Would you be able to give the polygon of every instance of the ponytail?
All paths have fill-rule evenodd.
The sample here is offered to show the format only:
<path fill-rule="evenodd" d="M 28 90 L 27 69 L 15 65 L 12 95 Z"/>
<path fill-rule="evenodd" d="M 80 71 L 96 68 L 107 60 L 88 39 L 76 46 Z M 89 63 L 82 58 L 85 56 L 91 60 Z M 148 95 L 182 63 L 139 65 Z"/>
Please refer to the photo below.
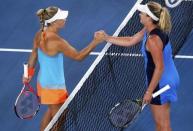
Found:
<path fill-rule="evenodd" d="M 170 32 L 171 30 L 172 25 L 171 24 L 171 20 L 169 12 L 165 7 L 162 7 L 160 15 L 160 17 L 158 25 L 162 31 L 163 30 L 165 32 Z"/>
<path fill-rule="evenodd" d="M 37 15 L 39 18 L 41 25 L 41 37 L 42 41 L 40 43 L 40 47 L 43 48 L 41 49 L 45 51 L 46 49 L 45 45 L 46 39 L 46 34 L 44 30 L 45 24 L 45 22 L 46 18 L 45 20 L 47 13 L 46 9 L 39 9 L 36 14 L 37 14 Z"/>
<path fill-rule="evenodd" d="M 167 8 L 163 7 L 158 3 L 156 2 L 151 2 L 153 1 L 147 3 L 147 4 L 152 13 L 159 18 L 159 21 L 153 21 L 153 23 L 157 25 L 162 31 L 166 32 L 170 32 L 172 26 L 171 24 L 171 20 L 169 12 Z"/>
<path fill-rule="evenodd" d="M 41 26 L 41 31 L 44 32 L 45 22 L 45 15 L 47 14 L 46 11 L 47 13 L 46 9 L 40 9 L 36 12 L 38 13 L 36 13 L 40 20 Z"/>

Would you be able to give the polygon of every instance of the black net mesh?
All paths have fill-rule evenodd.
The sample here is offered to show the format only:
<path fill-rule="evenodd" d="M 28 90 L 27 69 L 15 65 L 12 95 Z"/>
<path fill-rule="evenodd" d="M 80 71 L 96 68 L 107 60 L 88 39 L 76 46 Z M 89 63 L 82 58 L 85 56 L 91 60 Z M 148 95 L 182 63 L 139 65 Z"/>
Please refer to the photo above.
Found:
<path fill-rule="evenodd" d="M 64 119 L 63 115 L 59 117 L 58 121 L 54 125 L 51 130 L 59 130 L 57 125 L 62 125 L 62 129 L 61 127 L 60 130 L 65 131 L 117 131 L 122 129 L 112 126 L 108 118 L 109 112 L 113 106 L 117 103 L 129 98 L 130 99 L 142 98 L 145 90 L 145 78 L 144 65 L 143 57 L 127 57 L 119 55 L 118 56 L 106 55 L 103 58 L 95 68 L 94 70 L 70 103 L 68 107 L 68 112 L 66 116 L 66 120 L 64 123 Z M 178 52 L 183 45 L 186 38 L 192 29 L 193 25 L 193 2 L 189 1 L 183 1 L 181 5 L 175 8 L 169 9 L 172 19 L 173 28 L 170 34 L 170 37 L 172 44 L 174 56 Z M 136 12 L 119 34 L 119 36 L 130 36 L 134 34 L 139 31 L 142 27 L 139 21 L 138 12 Z M 108 49 L 107 54 L 112 52 L 119 53 L 140 53 L 141 44 L 139 44 L 130 48 L 116 46 L 112 46 Z M 155 0 L 163 5 L 165 4 L 164 0 Z M 144 0 L 143 3 L 145 3 L 149 0 Z"/>

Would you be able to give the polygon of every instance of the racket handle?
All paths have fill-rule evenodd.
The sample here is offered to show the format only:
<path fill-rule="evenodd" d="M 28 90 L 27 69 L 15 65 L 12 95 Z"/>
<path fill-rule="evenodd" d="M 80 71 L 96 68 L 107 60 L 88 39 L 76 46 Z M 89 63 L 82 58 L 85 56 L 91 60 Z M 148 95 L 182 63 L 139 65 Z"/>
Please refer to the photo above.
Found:
<path fill-rule="evenodd" d="M 28 78 L 28 64 L 26 63 L 23 64 L 24 68 L 24 74 L 23 74 L 25 78 Z"/>
<path fill-rule="evenodd" d="M 169 85 L 164 86 L 162 89 L 161 89 L 153 94 L 152 95 L 153 99 L 154 98 L 166 91 L 171 88 Z"/>
<path fill-rule="evenodd" d="M 142 111 L 145 107 L 147 104 L 143 104 L 141 110 Z"/>

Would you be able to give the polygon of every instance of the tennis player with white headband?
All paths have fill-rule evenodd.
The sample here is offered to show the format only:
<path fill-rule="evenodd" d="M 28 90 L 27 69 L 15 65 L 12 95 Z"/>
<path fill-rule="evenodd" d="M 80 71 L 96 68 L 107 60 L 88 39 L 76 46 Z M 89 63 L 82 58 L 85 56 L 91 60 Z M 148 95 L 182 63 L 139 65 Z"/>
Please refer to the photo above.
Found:
<path fill-rule="evenodd" d="M 171 131 L 170 120 L 170 103 L 176 101 L 177 101 L 177 97 L 176 90 L 179 85 L 179 76 L 172 57 L 172 52 L 171 43 L 169 39 L 168 32 L 170 31 L 171 27 L 170 15 L 167 9 L 163 7 L 158 3 L 154 2 L 149 2 L 144 5 L 139 4 L 137 9 L 140 11 L 140 22 L 143 24 L 144 28 L 133 36 L 119 37 L 110 36 L 103 31 L 97 32 L 98 36 L 103 34 L 103 39 L 115 45 L 124 46 L 129 47 L 127 46 L 132 46 L 142 42 L 141 52 L 144 56 L 146 75 L 146 86 L 147 88 L 143 98 L 143 103 L 150 103 L 151 109 L 156 125 L 156 131 Z M 170 89 L 157 97 L 152 99 L 152 94 L 162 88 L 167 84 L 170 85 Z"/>
<path fill-rule="evenodd" d="M 51 18 L 47 20 L 45 20 L 45 26 L 49 25 L 48 24 L 53 22 L 57 20 L 65 20 L 68 16 L 68 11 L 63 10 L 62 11 L 59 7 L 58 10 L 56 14 Z"/>
<path fill-rule="evenodd" d="M 30 82 L 33 76 L 34 72 L 34 68 L 37 61 L 38 60 L 40 67 L 37 80 L 37 91 L 41 101 L 41 104 L 44 104 L 48 106 L 48 109 L 43 118 L 41 122 L 40 131 L 43 131 L 64 102 L 65 102 L 68 97 L 68 93 L 66 87 L 64 73 L 63 60 L 63 56 L 65 56 L 73 59 L 79 61 L 83 60 L 97 45 L 103 41 L 100 37 L 94 37 L 88 46 L 80 51 L 78 51 L 73 47 L 64 39 L 58 34 L 59 30 L 62 29 L 68 16 L 68 11 L 62 10 L 57 7 L 52 6 L 45 9 L 41 9 L 37 11 L 37 15 L 39 16 L 41 25 L 42 25 L 41 30 L 37 32 L 34 38 L 33 48 L 32 52 L 28 61 L 28 67 L 30 71 L 28 79 L 23 78 L 23 82 Z M 61 130 L 59 125 L 56 124 L 53 130 Z M 62 115 L 62 119 L 61 123 L 64 123 L 66 115 Z M 67 109 L 64 111 L 66 112 L 69 110 Z"/>
<path fill-rule="evenodd" d="M 144 5 L 140 4 L 139 4 L 137 8 L 139 11 L 145 13 L 150 16 L 153 20 L 158 21 L 159 21 L 159 18 L 152 13 L 149 8 L 147 4 Z"/>

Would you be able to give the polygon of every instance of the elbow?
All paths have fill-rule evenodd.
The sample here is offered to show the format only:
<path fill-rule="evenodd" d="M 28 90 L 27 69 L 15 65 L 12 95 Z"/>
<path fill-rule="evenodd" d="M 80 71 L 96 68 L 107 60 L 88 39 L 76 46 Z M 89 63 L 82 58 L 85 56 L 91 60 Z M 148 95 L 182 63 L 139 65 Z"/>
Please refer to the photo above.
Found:
<path fill-rule="evenodd" d="M 127 37 L 127 42 L 125 46 L 127 46 L 127 47 L 135 45 L 137 43 L 135 39 L 135 37 Z"/>
<path fill-rule="evenodd" d="M 83 58 L 78 57 L 76 58 L 74 59 L 79 62 L 83 61 Z"/>
<path fill-rule="evenodd" d="M 82 54 L 81 56 L 80 52 L 76 52 L 78 51 L 74 52 L 73 54 L 69 55 L 70 58 L 76 61 L 82 61 L 83 59 Z"/>
<path fill-rule="evenodd" d="M 37 57 L 37 52 L 33 50 L 32 49 L 31 55 L 35 57 Z"/>
<path fill-rule="evenodd" d="M 155 68 L 162 74 L 164 70 L 164 65 L 162 64 L 159 65 Z"/>
<path fill-rule="evenodd" d="M 80 55 L 78 53 L 74 58 L 74 60 L 79 61 L 79 62 L 83 61 L 84 58 Z"/>

